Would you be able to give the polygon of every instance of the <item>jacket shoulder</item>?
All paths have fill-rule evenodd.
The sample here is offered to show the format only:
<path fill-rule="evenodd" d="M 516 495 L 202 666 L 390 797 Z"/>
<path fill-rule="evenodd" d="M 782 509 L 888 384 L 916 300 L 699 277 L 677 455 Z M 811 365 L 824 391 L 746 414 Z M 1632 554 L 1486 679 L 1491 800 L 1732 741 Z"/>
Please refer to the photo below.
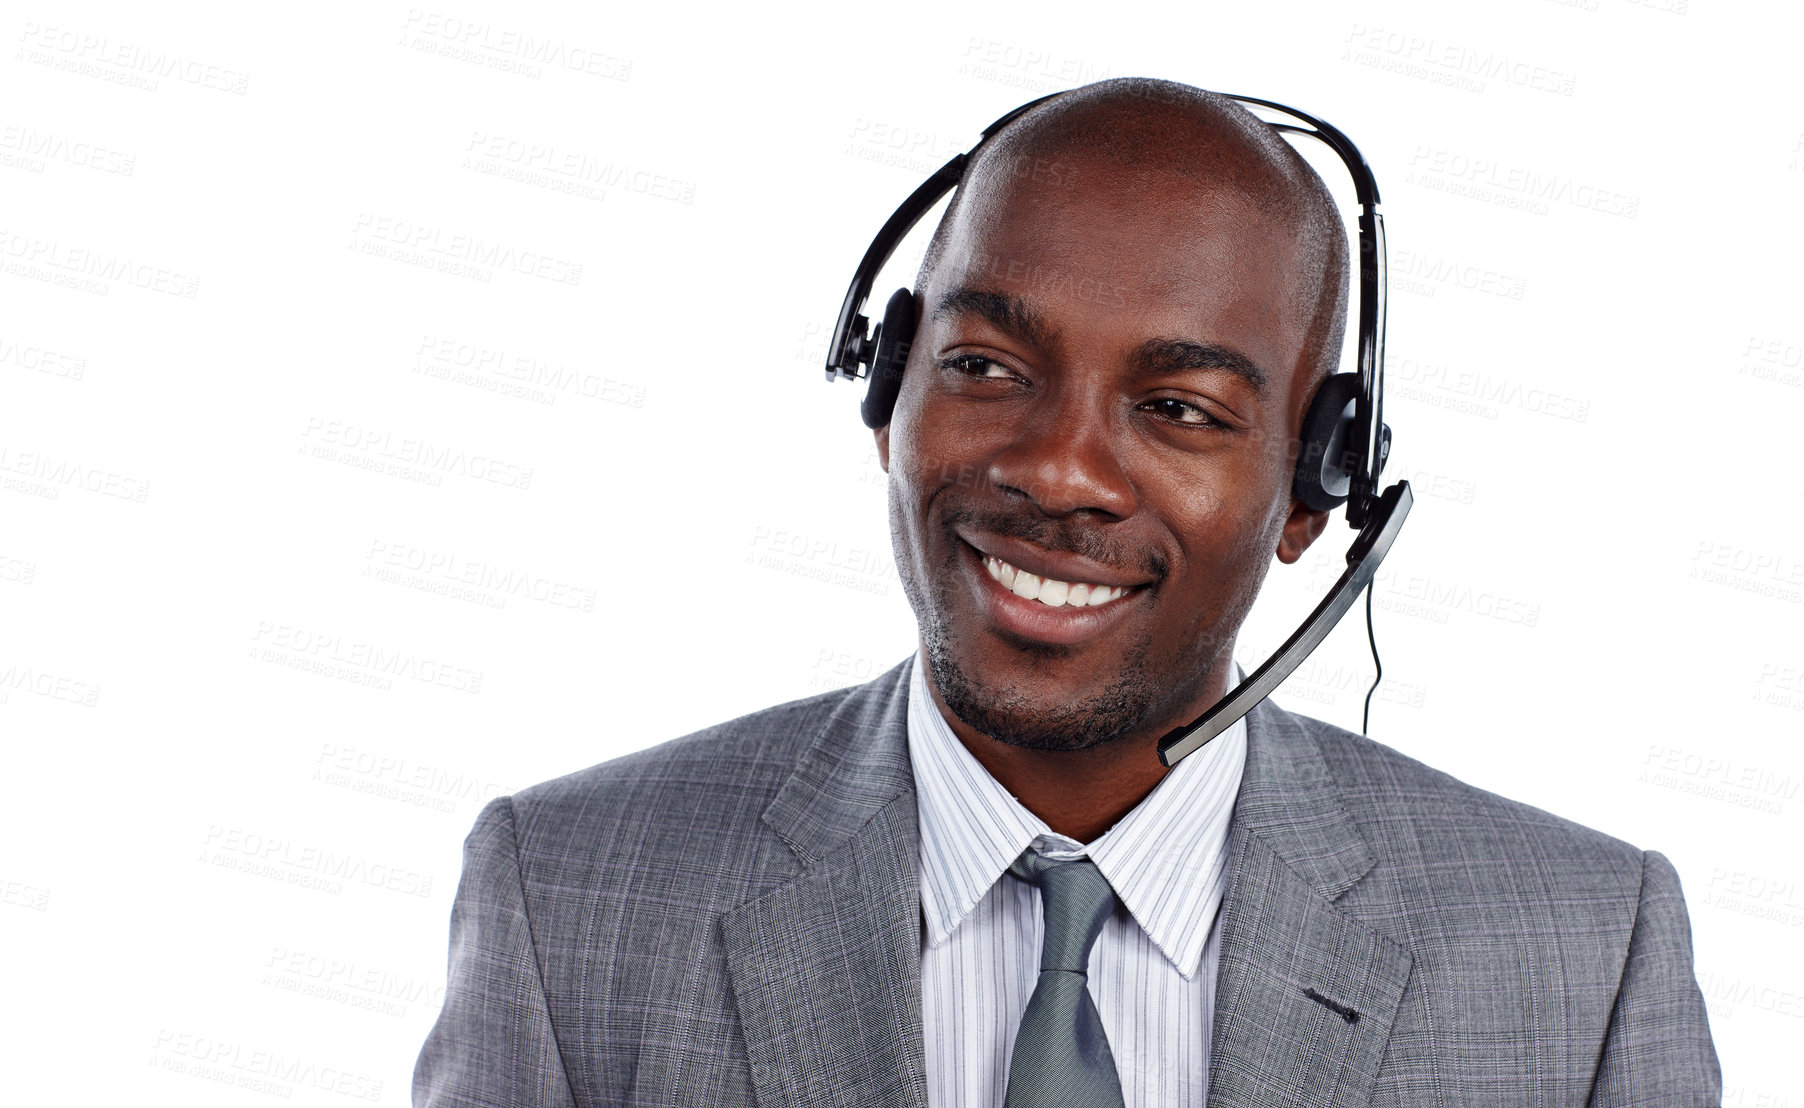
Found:
<path fill-rule="evenodd" d="M 637 813 L 704 808 L 721 813 L 732 796 L 745 801 L 762 794 L 766 802 L 780 789 L 830 717 L 855 690 L 844 688 L 768 707 L 523 789 L 511 797 L 522 839 L 599 815 L 612 819 Z M 764 809 L 761 803 L 748 816 L 755 823 Z"/>
<path fill-rule="evenodd" d="M 793 851 L 761 818 L 856 687 L 776 705 L 541 783 L 490 802 L 468 840 L 459 902 L 469 914 L 497 904 L 519 938 L 509 967 L 472 969 L 475 1021 L 523 996 L 536 1021 L 548 1020 L 567 1061 L 582 1060 L 568 1075 L 582 1102 L 626 1103 L 661 1087 L 671 1067 L 682 1068 L 686 1092 L 675 1103 L 748 1104 L 752 1096 L 718 928 L 720 918 L 796 873 Z M 486 1073 L 511 1058 L 506 1037 L 484 1039 L 469 1066 Z M 546 1103 L 544 1086 L 493 1103 Z M 461 946 L 454 934 L 453 960 L 480 940 Z"/>
<path fill-rule="evenodd" d="M 1622 840 L 1531 805 L 1476 787 L 1370 738 L 1310 717 L 1287 713 L 1315 741 L 1351 815 L 1370 835 L 1374 846 L 1394 860 L 1474 866 L 1502 864 L 1512 867 L 1531 866 L 1540 878 L 1557 885 L 1576 883 L 1632 901 L 1642 878 L 1643 850 Z"/>
<path fill-rule="evenodd" d="M 1445 1066 L 1467 1074 L 1499 1075 L 1499 1042 L 1533 1051 L 1534 1092 L 1545 1100 L 1627 1102 L 1627 1089 L 1668 1088 L 1652 1075 L 1669 1063 L 1668 1080 L 1696 1081 L 1696 1103 L 1715 1103 L 1716 1066 L 1702 1001 L 1694 982 L 1688 921 L 1676 874 L 1665 858 L 1547 811 L 1480 789 L 1364 736 L 1294 713 L 1289 720 L 1313 740 L 1354 827 L 1372 853 L 1372 866 L 1335 905 L 1400 944 L 1414 957 L 1410 981 L 1387 1047 L 1391 1072 L 1435 1073 Z"/>

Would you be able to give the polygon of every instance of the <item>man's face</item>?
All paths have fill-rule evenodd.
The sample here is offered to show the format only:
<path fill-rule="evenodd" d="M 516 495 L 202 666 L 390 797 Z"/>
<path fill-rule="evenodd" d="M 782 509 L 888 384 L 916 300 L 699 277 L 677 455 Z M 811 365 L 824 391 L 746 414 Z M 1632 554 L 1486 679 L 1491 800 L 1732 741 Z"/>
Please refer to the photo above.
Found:
<path fill-rule="evenodd" d="M 1157 176 L 1121 181 L 1102 168 L 1082 165 L 1059 184 L 1000 183 L 971 191 L 940 263 L 918 299 L 919 325 L 892 423 L 876 436 L 890 483 L 892 527 L 901 580 L 919 621 L 930 674 L 948 708 L 968 725 L 1002 742 L 1044 749 L 1078 749 L 1176 726 L 1216 698 L 1236 634 L 1274 553 L 1293 562 L 1321 528 L 1322 516 L 1292 510 L 1289 454 L 1309 389 L 1293 236 L 1235 193 Z"/>

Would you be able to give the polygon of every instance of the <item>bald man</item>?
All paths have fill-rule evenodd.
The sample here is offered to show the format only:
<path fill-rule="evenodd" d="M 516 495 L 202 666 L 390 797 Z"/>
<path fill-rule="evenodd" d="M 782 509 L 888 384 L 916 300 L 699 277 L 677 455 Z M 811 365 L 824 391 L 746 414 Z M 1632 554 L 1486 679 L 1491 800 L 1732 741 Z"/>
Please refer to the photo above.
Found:
<path fill-rule="evenodd" d="M 1232 645 L 1273 558 L 1295 562 L 1328 522 L 1291 496 L 1293 449 L 1308 402 L 1341 348 L 1348 287 L 1346 235 L 1322 182 L 1269 128 L 1226 99 L 1170 82 L 1123 79 L 1093 84 L 1038 105 L 980 147 L 938 228 L 913 292 L 917 327 L 890 422 L 878 430 L 899 573 L 919 626 L 920 650 L 869 684 L 771 708 L 493 801 L 470 834 L 453 916 L 449 992 L 414 1074 L 418 1105 L 979 1106 L 1715 1104 L 1721 1090 L 1677 876 L 1665 858 L 1458 782 L 1370 740 L 1266 703 L 1169 771 L 1156 758 L 1157 738 L 1220 700 L 1234 679 Z"/>

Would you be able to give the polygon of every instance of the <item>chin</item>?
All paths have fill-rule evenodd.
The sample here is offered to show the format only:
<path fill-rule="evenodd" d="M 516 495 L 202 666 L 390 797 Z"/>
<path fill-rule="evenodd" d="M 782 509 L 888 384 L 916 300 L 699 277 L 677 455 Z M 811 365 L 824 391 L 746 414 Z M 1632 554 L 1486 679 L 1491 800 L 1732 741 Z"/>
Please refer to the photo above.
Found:
<path fill-rule="evenodd" d="M 1118 741 L 1139 727 L 1159 698 L 1159 691 L 1144 673 L 1147 642 L 1138 643 L 1123 659 L 1120 670 L 1101 688 L 1082 696 L 1049 685 L 1035 692 L 1023 691 L 1020 680 L 998 679 L 967 660 L 969 653 L 956 649 L 942 633 L 924 634 L 926 650 L 924 657 L 934 683 L 949 710 L 963 722 L 988 737 L 1007 745 L 1045 751 L 1079 751 Z M 1054 657 L 1066 655 L 1066 649 L 1054 647 L 1048 653 Z"/>

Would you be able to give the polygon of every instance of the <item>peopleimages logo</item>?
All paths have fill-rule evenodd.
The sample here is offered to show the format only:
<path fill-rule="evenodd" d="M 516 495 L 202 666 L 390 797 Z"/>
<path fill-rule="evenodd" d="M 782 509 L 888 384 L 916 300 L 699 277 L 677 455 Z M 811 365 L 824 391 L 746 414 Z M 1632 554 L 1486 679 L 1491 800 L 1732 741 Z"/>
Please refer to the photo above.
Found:
<path fill-rule="evenodd" d="M 544 142 L 529 141 L 506 135 L 474 130 L 465 146 L 464 168 L 593 199 L 602 199 L 602 189 L 625 191 L 686 204 L 694 203 L 696 183 L 632 164 L 618 157 L 605 157 Z"/>
<path fill-rule="evenodd" d="M 430 44 L 435 53 L 537 78 L 546 66 L 590 76 L 623 81 L 630 80 L 633 61 L 594 48 L 507 28 L 499 28 L 486 22 L 466 20 L 418 8 L 410 8 L 402 26 L 405 45 L 420 47 Z"/>
<path fill-rule="evenodd" d="M 507 564 L 463 557 L 454 552 L 377 538 L 366 553 L 366 575 L 377 576 L 384 569 L 402 571 L 426 581 L 442 581 L 448 585 L 465 586 L 494 595 L 502 608 L 508 598 L 530 599 L 553 607 L 592 612 L 596 607 L 599 588 L 575 584 Z M 406 584 L 412 577 L 382 577 L 378 578 Z"/>
<path fill-rule="evenodd" d="M 1568 96 L 1574 95 L 1576 75 L 1491 49 L 1479 49 L 1429 36 L 1354 23 L 1346 37 L 1351 49 L 1362 52 L 1351 60 L 1443 84 L 1452 84 L 1477 92 L 1484 91 L 1484 81 L 1495 80 L 1518 87 Z"/>
<path fill-rule="evenodd" d="M 357 216 L 353 231 L 369 253 L 382 254 L 430 268 L 445 268 L 459 275 L 486 274 L 495 271 L 510 272 L 572 287 L 581 283 L 583 267 L 580 263 L 486 239 L 471 234 L 449 231 L 432 225 L 364 211 Z"/>
<path fill-rule="evenodd" d="M 416 347 L 412 372 L 458 384 L 463 384 L 547 405 L 555 405 L 561 394 L 632 408 L 644 408 L 647 392 L 645 384 L 617 379 L 582 366 L 574 366 L 537 354 L 509 351 L 443 335 L 423 335 Z"/>
<path fill-rule="evenodd" d="M 433 480 L 427 483 L 437 484 L 447 474 L 521 490 L 530 489 L 534 469 L 491 456 L 412 437 L 397 437 L 390 432 L 358 424 L 315 416 L 310 417 L 302 435 L 304 450 L 323 459 L 351 464 L 364 463 L 361 468 L 382 468 L 385 462 Z"/>
<path fill-rule="evenodd" d="M 283 1099 L 291 1099 L 297 1088 L 311 1089 L 360 1100 L 376 1101 L 382 1098 L 383 1081 L 309 1059 L 224 1038 L 165 1027 L 158 1030 L 152 1045 L 151 1064 L 162 1070 Z"/>
<path fill-rule="evenodd" d="M 1640 196 L 1567 175 L 1552 173 L 1439 147 L 1418 146 L 1408 165 L 1408 181 L 1422 187 L 1544 214 L 1555 204 L 1634 220 L 1639 212 Z"/>
<path fill-rule="evenodd" d="M 131 177 L 135 169 L 136 156 L 90 142 L 15 124 L 0 125 L 0 163 L 42 173 L 47 162 L 58 162 L 107 174 Z"/>
<path fill-rule="evenodd" d="M 168 268 L 144 263 L 137 259 L 0 228 L 0 262 L 8 272 L 30 277 L 103 296 L 108 294 L 112 285 L 121 282 L 139 289 L 193 300 L 198 294 L 199 280 Z"/>
<path fill-rule="evenodd" d="M 198 60 L 170 50 L 148 48 L 109 36 L 27 22 L 16 40 L 22 45 L 17 57 L 25 61 L 154 92 L 162 79 L 243 95 L 248 90 L 249 74 Z"/>
<path fill-rule="evenodd" d="M 251 656 L 258 660 L 388 690 L 396 678 L 473 694 L 480 693 L 484 677 L 481 672 L 406 650 L 389 649 L 374 643 L 269 620 L 261 620 L 252 639 Z"/>
<path fill-rule="evenodd" d="M 345 881 L 422 898 L 430 896 L 435 879 L 430 875 L 309 844 L 300 844 L 281 836 L 268 836 L 241 828 L 212 824 L 203 839 L 202 861 L 225 868 L 337 893 Z"/>
<path fill-rule="evenodd" d="M 149 483 L 122 473 L 85 465 L 32 450 L 19 450 L 9 443 L 0 443 L 0 479 L 17 474 L 23 487 L 19 490 L 58 500 L 63 489 L 75 489 L 130 502 L 143 503 L 147 499 Z"/>

